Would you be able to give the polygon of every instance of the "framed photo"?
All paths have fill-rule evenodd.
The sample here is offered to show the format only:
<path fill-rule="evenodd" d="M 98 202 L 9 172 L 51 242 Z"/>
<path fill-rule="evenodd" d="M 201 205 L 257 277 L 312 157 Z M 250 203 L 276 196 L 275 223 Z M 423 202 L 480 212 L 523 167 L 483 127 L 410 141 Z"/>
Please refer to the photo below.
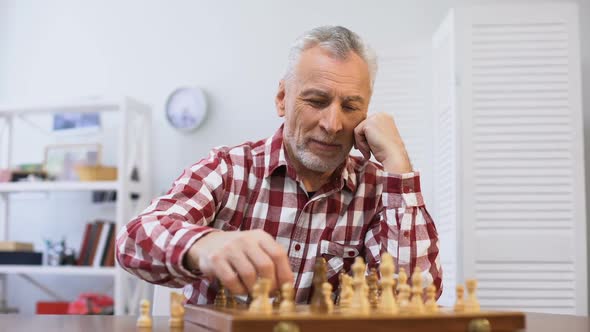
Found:
<path fill-rule="evenodd" d="M 75 167 L 84 165 L 89 166 L 96 166 L 100 164 L 101 148 L 101 144 L 73 144 L 71 145 L 51 145 L 46 147 L 45 152 L 44 168 L 49 179 L 57 181 L 78 181 L 79 179 Z"/>
<path fill-rule="evenodd" d="M 80 134 L 87 133 L 93 133 L 100 130 L 100 113 L 55 113 L 53 117 L 53 131 L 56 133 Z"/>

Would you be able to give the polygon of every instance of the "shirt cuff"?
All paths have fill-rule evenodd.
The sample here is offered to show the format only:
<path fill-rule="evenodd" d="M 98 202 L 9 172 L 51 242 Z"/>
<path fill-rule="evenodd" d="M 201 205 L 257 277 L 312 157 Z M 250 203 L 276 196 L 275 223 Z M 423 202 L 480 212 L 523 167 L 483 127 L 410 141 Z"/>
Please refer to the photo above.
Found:
<path fill-rule="evenodd" d="M 176 232 L 166 250 L 166 265 L 172 276 L 185 279 L 196 279 L 202 277 L 201 271 L 189 271 L 183 264 L 185 255 L 195 242 L 205 235 L 213 231 L 218 231 L 217 229 L 205 226 L 195 226 L 190 228 L 181 229 Z"/>
<path fill-rule="evenodd" d="M 384 204 L 391 208 L 397 208 L 404 202 L 406 207 L 416 207 L 423 206 L 424 203 L 421 191 L 420 180 L 420 173 L 416 171 L 407 173 L 399 174 L 384 172 L 384 186 L 383 191 L 385 195 Z"/>

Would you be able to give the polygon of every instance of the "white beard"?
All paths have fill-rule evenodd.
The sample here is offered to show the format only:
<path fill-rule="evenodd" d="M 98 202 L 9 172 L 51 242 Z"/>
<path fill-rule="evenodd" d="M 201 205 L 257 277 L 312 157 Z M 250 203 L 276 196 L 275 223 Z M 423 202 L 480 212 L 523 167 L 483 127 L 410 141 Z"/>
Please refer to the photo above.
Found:
<path fill-rule="evenodd" d="M 287 142 L 293 142 L 289 144 L 293 154 L 295 158 L 306 168 L 312 171 L 324 173 L 333 171 L 341 165 L 345 160 L 349 153 L 343 153 L 335 158 L 323 158 L 306 149 L 305 143 L 300 143 L 296 141 L 293 137 L 289 135 L 285 135 L 286 138 L 288 138 Z"/>

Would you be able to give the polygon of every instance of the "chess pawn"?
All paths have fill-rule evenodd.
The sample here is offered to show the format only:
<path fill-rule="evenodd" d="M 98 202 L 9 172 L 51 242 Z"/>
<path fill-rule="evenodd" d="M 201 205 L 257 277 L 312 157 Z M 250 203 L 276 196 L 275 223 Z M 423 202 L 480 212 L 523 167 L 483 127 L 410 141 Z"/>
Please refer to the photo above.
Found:
<path fill-rule="evenodd" d="M 428 313 L 437 313 L 439 310 L 436 301 L 436 287 L 431 283 L 426 289 L 427 300 L 425 304 L 425 311 Z"/>
<path fill-rule="evenodd" d="M 465 301 L 465 311 L 468 312 L 479 312 L 480 310 L 480 305 L 476 296 L 477 280 L 473 279 L 467 279 L 466 282 L 467 293 L 467 297 Z"/>
<path fill-rule="evenodd" d="M 272 308 L 272 303 L 269 296 L 270 294 L 270 289 L 271 285 L 270 280 L 265 278 L 261 278 L 260 283 L 262 284 L 261 291 L 261 312 L 267 314 L 271 314 L 272 312 L 273 306 Z"/>
<path fill-rule="evenodd" d="M 322 303 L 322 312 L 328 313 L 329 314 L 333 313 L 333 307 L 334 305 L 332 299 L 332 285 L 328 282 L 324 282 L 322 286 L 322 293 L 324 297 L 324 301 Z"/>
<path fill-rule="evenodd" d="M 281 301 L 279 305 L 279 313 L 291 313 L 295 312 L 294 294 L 294 290 L 292 285 L 289 283 L 284 283 L 281 287 Z"/>
<path fill-rule="evenodd" d="M 314 267 L 314 273 L 312 282 L 313 286 L 313 292 L 312 297 L 310 303 L 310 308 L 311 312 L 322 312 L 325 306 L 321 306 L 324 301 L 324 297 L 322 293 L 322 287 L 323 283 L 327 281 L 327 273 L 326 261 L 322 256 L 316 259 Z"/>
<path fill-rule="evenodd" d="M 412 276 L 412 296 L 410 304 L 410 309 L 411 313 L 418 314 L 423 313 L 424 309 L 423 296 L 422 280 L 421 269 L 418 267 L 416 267 Z"/>
<path fill-rule="evenodd" d="M 253 300 L 252 301 L 248 309 L 249 312 L 254 313 L 258 313 L 268 315 L 272 314 L 272 303 L 269 296 L 270 290 L 270 280 L 265 278 L 259 278 L 253 287 L 251 296 Z"/>
<path fill-rule="evenodd" d="M 381 276 L 381 293 L 379 299 L 379 303 L 378 308 L 380 312 L 388 314 L 398 314 L 398 308 L 393 292 L 393 288 L 395 281 L 393 278 L 394 266 L 393 259 L 391 255 L 387 253 L 384 253 L 381 258 L 380 270 Z"/>
<path fill-rule="evenodd" d="M 410 288 L 408 284 L 407 285 L 408 277 L 404 268 L 400 268 L 398 278 L 397 293 L 398 291 L 398 302 L 400 313 L 408 313 L 409 300 L 410 294 Z"/>
<path fill-rule="evenodd" d="M 367 295 L 368 291 L 368 287 L 364 276 L 365 270 L 365 263 L 361 257 L 357 257 L 352 267 L 353 271 L 353 281 L 354 291 L 351 306 L 350 308 L 353 312 L 361 314 L 369 314 L 370 307 Z"/>
<path fill-rule="evenodd" d="M 340 301 L 342 290 L 342 281 L 344 273 L 344 270 L 341 270 L 338 275 L 338 285 L 337 289 L 336 294 L 335 304 L 338 306 L 340 305 Z"/>
<path fill-rule="evenodd" d="M 340 307 L 344 309 L 346 309 L 350 307 L 352 302 L 353 295 L 354 293 L 352 285 L 352 279 L 349 275 L 343 274 L 342 277 L 342 290 L 340 296 Z"/>
<path fill-rule="evenodd" d="M 150 303 L 148 300 L 144 299 L 140 302 L 140 315 L 136 323 L 136 326 L 140 328 L 151 328 L 152 326 L 152 319 L 149 314 L 150 310 Z"/>
<path fill-rule="evenodd" d="M 273 303 L 273 308 L 277 308 L 279 307 L 281 302 L 282 302 L 282 294 L 280 289 L 273 294 L 275 294 Z"/>
<path fill-rule="evenodd" d="M 379 301 L 378 288 L 378 278 L 377 273 L 375 268 L 372 268 L 370 273 L 367 279 L 369 291 L 368 298 L 370 306 L 372 309 L 376 309 L 378 306 Z"/>
<path fill-rule="evenodd" d="M 235 308 L 237 305 L 237 303 L 234 296 L 228 291 L 227 299 L 227 303 L 226 307 L 229 308 Z"/>
<path fill-rule="evenodd" d="M 461 285 L 457 285 L 456 288 L 456 301 L 454 305 L 453 311 L 457 313 L 466 311 L 465 310 L 465 306 L 463 296 L 464 298 L 464 287 Z"/>
<path fill-rule="evenodd" d="M 216 295 L 214 302 L 214 306 L 219 307 L 225 307 L 227 304 L 227 299 L 224 286 L 220 283 L 218 292 Z"/>
<path fill-rule="evenodd" d="M 252 289 L 252 295 L 251 293 L 252 300 L 249 306 L 249 312 L 257 313 L 261 312 L 262 308 L 262 286 L 260 282 L 260 280 L 258 280 L 254 285 Z"/>
<path fill-rule="evenodd" d="M 184 318 L 185 310 L 183 304 L 183 302 L 185 299 L 184 295 L 172 292 L 170 298 L 170 313 L 169 326 L 172 328 L 182 328 L 184 325 Z"/>

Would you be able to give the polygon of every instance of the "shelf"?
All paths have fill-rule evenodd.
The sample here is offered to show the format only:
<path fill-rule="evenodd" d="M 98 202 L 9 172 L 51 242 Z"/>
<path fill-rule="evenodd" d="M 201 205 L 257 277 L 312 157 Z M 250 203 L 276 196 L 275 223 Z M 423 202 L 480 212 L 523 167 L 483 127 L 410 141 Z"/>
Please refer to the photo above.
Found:
<path fill-rule="evenodd" d="M 18 104 L 4 104 L 0 105 L 0 116 L 9 115 L 20 115 L 40 113 L 67 113 L 71 112 L 78 113 L 92 113 L 110 111 L 119 111 L 124 109 L 124 104 L 127 103 L 131 109 L 141 112 L 149 112 L 150 108 L 146 105 L 130 97 L 121 97 L 117 98 L 93 98 L 78 100 L 60 101 L 56 101 L 44 103 Z"/>
<path fill-rule="evenodd" d="M 119 109 L 120 102 L 117 100 L 106 100 L 102 99 L 100 100 L 91 100 L 68 102 L 56 102 L 50 103 L 28 104 L 6 105 L 0 105 L 0 115 L 15 114 L 48 113 L 57 112 L 62 113 L 73 112 L 80 113 L 91 112 L 89 113 L 104 111 L 115 111 Z"/>
<path fill-rule="evenodd" d="M 0 265 L 0 274 L 25 274 L 48 275 L 74 275 L 78 276 L 82 275 L 95 276 L 114 276 L 117 270 L 113 267 L 101 267 L 79 266 L 49 266 L 41 265 L 37 266 L 23 265 Z"/>
<path fill-rule="evenodd" d="M 0 183 L 0 193 L 5 192 L 24 192 L 47 191 L 83 191 L 106 190 L 119 190 L 119 183 L 116 181 L 94 181 L 92 182 L 16 182 Z"/>

